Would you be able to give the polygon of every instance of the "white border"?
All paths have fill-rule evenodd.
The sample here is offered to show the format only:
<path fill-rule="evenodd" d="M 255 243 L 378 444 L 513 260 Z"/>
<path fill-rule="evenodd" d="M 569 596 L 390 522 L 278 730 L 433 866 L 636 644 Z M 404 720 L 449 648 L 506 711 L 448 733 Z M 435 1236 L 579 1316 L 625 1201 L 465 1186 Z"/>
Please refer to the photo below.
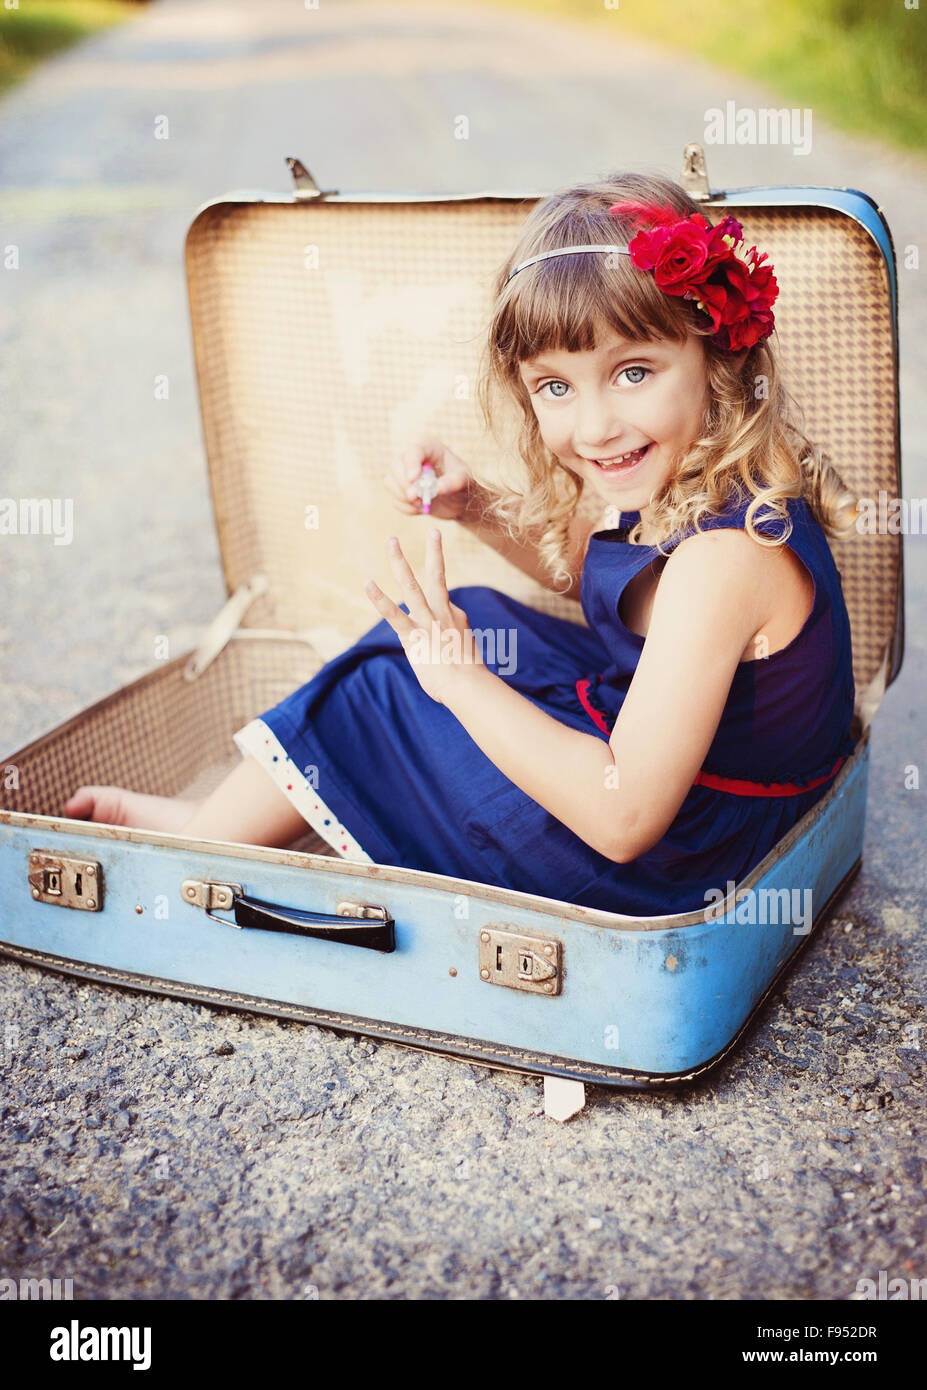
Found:
<path fill-rule="evenodd" d="M 340 822 L 301 770 L 293 761 L 268 725 L 260 718 L 256 718 L 231 736 L 244 757 L 250 755 L 269 775 L 314 831 L 343 858 L 357 862 L 376 863 Z"/>

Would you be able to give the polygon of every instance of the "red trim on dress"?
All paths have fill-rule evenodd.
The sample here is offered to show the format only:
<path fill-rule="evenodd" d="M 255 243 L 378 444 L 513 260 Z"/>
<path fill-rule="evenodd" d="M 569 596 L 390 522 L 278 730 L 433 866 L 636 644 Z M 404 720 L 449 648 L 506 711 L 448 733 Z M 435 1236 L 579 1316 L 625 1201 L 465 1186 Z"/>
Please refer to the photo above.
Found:
<path fill-rule="evenodd" d="M 830 772 L 812 780 L 803 787 L 791 782 L 766 784 L 739 779 L 726 778 L 699 770 L 692 785 L 702 785 L 739 795 L 760 796 L 783 796 L 798 795 L 820 785 L 834 777 L 846 759 L 844 755 L 837 759 Z"/>
<path fill-rule="evenodd" d="M 837 759 L 830 772 L 815 779 L 803 787 L 791 782 L 765 784 L 744 779 L 729 778 L 699 770 L 692 785 L 700 785 L 738 795 L 753 796 L 780 796 L 799 795 L 833 778 L 846 759 L 844 755 Z M 611 733 L 602 714 L 591 706 L 587 693 L 591 682 L 589 678 L 576 680 L 577 695 L 586 712 L 601 731 Z"/>
<path fill-rule="evenodd" d="M 577 694 L 585 710 L 599 729 L 607 733 L 611 733 L 603 716 L 591 706 L 588 700 L 587 693 L 590 683 L 590 678 L 577 680 L 576 685 Z"/>

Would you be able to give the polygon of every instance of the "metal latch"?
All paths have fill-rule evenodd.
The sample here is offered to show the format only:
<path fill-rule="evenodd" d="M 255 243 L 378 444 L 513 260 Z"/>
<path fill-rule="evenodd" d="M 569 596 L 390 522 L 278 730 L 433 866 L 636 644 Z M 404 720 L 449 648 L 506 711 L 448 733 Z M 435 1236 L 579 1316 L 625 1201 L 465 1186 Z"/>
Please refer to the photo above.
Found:
<path fill-rule="evenodd" d="M 29 854 L 28 878 L 33 899 L 65 907 L 88 911 L 98 911 L 102 909 L 103 887 L 103 874 L 101 863 L 81 858 L 73 858 L 45 852 L 34 851 Z"/>
<path fill-rule="evenodd" d="M 555 995 L 561 993 L 562 977 L 562 944 L 559 940 L 536 937 L 495 928 L 484 928 L 479 933 L 479 971 L 481 980 L 528 992 Z"/>
<path fill-rule="evenodd" d="M 692 198 L 698 201 L 709 201 L 712 197 L 703 147 L 694 141 L 684 146 L 683 163 L 679 181 L 681 185 Z"/>
<path fill-rule="evenodd" d="M 298 158 L 288 156 L 285 161 L 291 172 L 294 184 L 294 196 L 299 199 L 323 199 L 331 195 L 337 196 L 337 190 L 320 188 L 310 173 Z"/>
<path fill-rule="evenodd" d="M 181 895 L 188 904 L 204 908 L 208 916 L 213 916 L 211 908 L 230 910 L 234 907 L 234 897 L 243 895 L 241 885 L 230 883 L 219 883 L 192 879 L 184 880 L 181 886 Z M 240 929 L 236 921 L 223 918 L 213 918 L 223 924 Z"/>

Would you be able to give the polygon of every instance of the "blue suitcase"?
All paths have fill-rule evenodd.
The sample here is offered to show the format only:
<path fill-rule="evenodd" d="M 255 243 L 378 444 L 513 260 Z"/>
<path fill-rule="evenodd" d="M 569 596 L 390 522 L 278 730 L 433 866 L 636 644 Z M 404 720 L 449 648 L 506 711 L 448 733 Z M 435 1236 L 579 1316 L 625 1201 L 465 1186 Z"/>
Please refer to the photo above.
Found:
<path fill-rule="evenodd" d="M 394 447 L 426 425 L 478 469 L 490 462 L 470 395 L 488 286 L 536 195 L 407 196 L 321 192 L 298 160 L 290 160 L 293 193 L 235 192 L 198 209 L 186 238 L 186 267 L 206 453 L 229 600 L 195 651 L 170 660 L 3 760 L 0 806 L 0 951 L 15 960 L 100 982 L 299 1020 L 545 1077 L 549 1112 L 562 1120 L 582 1106 L 584 1082 L 640 1090 L 680 1085 L 706 1073 L 725 1058 L 861 868 L 871 718 L 903 660 L 902 535 L 885 526 L 832 545 L 853 627 L 856 745 L 826 795 L 715 910 L 640 919 L 445 875 L 338 858 L 314 835 L 284 851 L 78 822 L 61 814 L 67 797 L 82 782 L 120 784 L 162 795 L 204 795 L 241 759 L 231 734 L 300 685 L 377 621 L 362 587 L 385 535 L 396 533 L 417 574 L 423 563 L 422 523 L 396 513 L 382 487 L 385 420 Z M 873 199 L 854 189 L 763 187 L 711 192 L 699 146 L 688 146 L 681 181 L 716 216 L 730 210 L 781 272 L 776 316 L 783 363 L 812 439 L 823 444 L 851 489 L 877 502 L 900 496 L 897 293 L 894 250 L 887 225 Z M 453 523 L 443 523 L 448 584 L 486 583 L 550 613 L 583 623 L 578 605 L 547 590 Z M 811 912 L 788 911 L 798 893 Z"/>

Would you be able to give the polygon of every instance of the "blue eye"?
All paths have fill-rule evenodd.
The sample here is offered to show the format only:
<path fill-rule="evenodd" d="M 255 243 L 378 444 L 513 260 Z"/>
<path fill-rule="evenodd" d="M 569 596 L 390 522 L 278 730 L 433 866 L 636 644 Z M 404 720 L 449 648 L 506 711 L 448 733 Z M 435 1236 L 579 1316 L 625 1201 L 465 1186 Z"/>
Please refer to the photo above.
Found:
<path fill-rule="evenodd" d="M 623 369 L 621 375 L 623 375 L 627 372 L 639 372 L 644 373 L 644 378 L 640 378 L 631 384 L 638 384 L 650 374 L 650 369 L 644 367 L 639 365 L 634 365 Z"/>
<path fill-rule="evenodd" d="M 536 394 L 541 395 L 550 387 L 551 393 L 546 399 L 562 400 L 570 389 L 569 384 L 559 379 L 553 379 L 541 384 L 536 390 Z M 641 374 L 635 379 L 630 380 L 629 385 L 636 386 L 642 384 L 652 373 L 652 369 L 636 364 L 623 368 L 618 374 L 619 378 L 629 373 L 637 373 Z"/>
<path fill-rule="evenodd" d="M 538 390 L 538 395 L 547 387 L 563 387 L 565 391 L 569 389 L 568 384 L 560 380 L 553 380 L 543 384 Z M 554 392 L 553 399 L 562 399 L 564 393 L 560 392 Z"/>

